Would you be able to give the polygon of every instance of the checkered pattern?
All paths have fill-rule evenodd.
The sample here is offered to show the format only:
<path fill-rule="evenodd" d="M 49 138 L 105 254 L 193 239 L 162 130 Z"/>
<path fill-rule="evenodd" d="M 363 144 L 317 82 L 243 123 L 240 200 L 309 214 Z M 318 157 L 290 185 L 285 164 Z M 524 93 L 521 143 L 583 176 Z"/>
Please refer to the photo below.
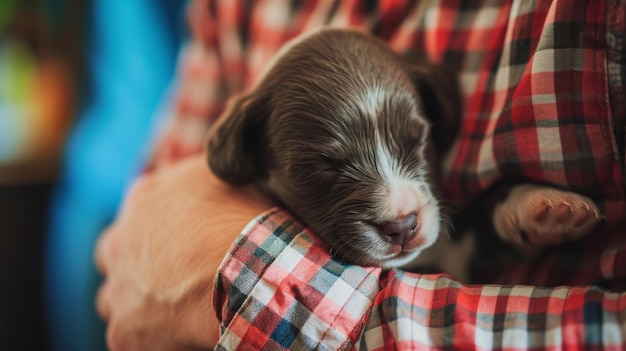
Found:
<path fill-rule="evenodd" d="M 243 231 L 251 235 L 241 235 L 229 257 L 220 269 L 215 298 L 217 310 L 222 312 L 222 335 L 219 348 L 227 350 L 246 348 L 276 350 L 285 349 L 306 350 L 311 349 L 340 350 L 354 344 L 360 333 L 356 327 L 362 328 L 365 317 L 376 296 L 380 268 L 365 268 L 346 265 L 330 259 L 326 246 L 303 228 L 286 214 L 276 209 L 260 217 L 258 221 L 252 223 Z"/>
<path fill-rule="evenodd" d="M 322 25 L 357 27 L 385 39 L 397 52 L 419 51 L 459 72 L 465 114 L 460 134 L 445 163 L 445 191 L 450 199 L 462 205 L 503 177 L 551 183 L 586 195 L 597 201 L 608 223 L 577 243 L 566 245 L 534 261 L 499 273 L 494 280 L 499 286 L 463 286 L 446 276 L 421 276 L 342 265 L 328 257 L 324 245 L 278 209 L 253 221 L 226 260 L 217 282 L 216 301 L 223 322 L 222 349 L 293 348 L 364 349 L 452 347 L 474 349 L 579 349 L 587 347 L 626 348 L 626 307 L 624 297 L 591 286 L 626 291 L 626 203 L 624 191 L 624 139 L 626 115 L 625 82 L 626 5 L 623 0 L 485 1 L 478 2 L 454 0 L 304 1 L 268 0 L 251 2 L 195 0 L 190 7 L 189 14 L 194 41 L 184 50 L 179 71 L 179 87 L 173 117 L 161 135 L 152 164 L 156 168 L 201 150 L 206 130 L 223 109 L 226 99 L 248 88 L 283 42 Z M 532 286 L 556 287 L 560 285 L 583 286 L 579 288 L 536 288 Z M 361 311 L 368 301 L 374 304 Z"/>
<path fill-rule="evenodd" d="M 217 350 L 343 350 L 352 349 L 375 350 L 422 350 L 461 349 L 467 350 L 590 349 L 623 350 L 626 346 L 626 293 L 612 293 L 595 286 L 544 288 L 522 285 L 462 285 L 447 275 L 423 275 L 344 264 L 330 257 L 325 244 L 303 227 L 287 213 L 279 209 L 272 209 L 259 217 L 245 228 L 219 270 L 214 298 L 215 307 L 222 319 L 222 333 Z M 609 260 L 624 273 L 624 257 L 618 259 L 613 251 Z M 615 269 L 607 267 L 607 274 L 617 274 Z"/>

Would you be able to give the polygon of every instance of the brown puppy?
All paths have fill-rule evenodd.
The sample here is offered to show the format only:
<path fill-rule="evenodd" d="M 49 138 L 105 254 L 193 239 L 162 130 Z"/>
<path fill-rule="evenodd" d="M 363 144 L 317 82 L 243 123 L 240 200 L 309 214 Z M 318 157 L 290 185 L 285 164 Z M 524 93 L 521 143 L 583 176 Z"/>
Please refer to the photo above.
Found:
<path fill-rule="evenodd" d="M 339 258 L 356 264 L 412 268 L 426 260 L 426 265 L 436 265 L 464 279 L 472 245 L 462 250 L 445 240 L 421 259 L 416 258 L 449 229 L 438 189 L 439 160 L 455 138 L 461 117 L 460 100 L 455 77 L 437 65 L 417 60 L 410 61 L 389 49 L 385 43 L 368 35 L 349 30 L 325 29 L 292 42 L 282 50 L 251 92 L 236 99 L 214 128 L 209 140 L 209 164 L 216 175 L 233 184 L 256 183 L 289 209 L 330 245 L 331 252 Z M 486 223 L 504 241 L 522 245 L 556 243 L 578 238 L 592 228 L 599 219 L 599 210 L 589 198 L 547 187 L 522 183 L 499 187 L 476 206 L 482 209 L 477 222 Z"/>
<path fill-rule="evenodd" d="M 409 264 L 426 248 L 432 245 L 447 225 L 443 222 L 436 183 L 439 157 L 454 139 L 461 115 L 456 79 L 438 67 L 430 63 L 412 64 L 388 48 L 384 41 L 350 30 L 325 29 L 295 41 L 282 50 L 252 91 L 236 100 L 214 129 L 209 142 L 209 164 L 216 175 L 233 184 L 257 183 L 286 206 L 328 243 L 333 254 L 352 263 L 393 267 Z"/>

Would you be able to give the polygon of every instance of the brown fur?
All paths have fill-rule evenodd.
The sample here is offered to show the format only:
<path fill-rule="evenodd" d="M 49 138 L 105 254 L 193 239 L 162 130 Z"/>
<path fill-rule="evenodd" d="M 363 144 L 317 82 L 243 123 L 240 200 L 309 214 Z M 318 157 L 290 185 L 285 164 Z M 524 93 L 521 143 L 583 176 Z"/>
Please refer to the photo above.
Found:
<path fill-rule="evenodd" d="M 233 184 L 256 183 L 273 195 L 331 245 L 331 249 L 340 257 L 352 262 L 364 264 L 384 264 L 378 228 L 391 221 L 403 221 L 385 214 L 385 181 L 380 171 L 382 161 L 376 153 L 380 142 L 397 161 L 403 177 L 418 182 L 438 195 L 438 160 L 454 140 L 461 116 L 459 95 L 454 76 L 439 66 L 431 63 L 410 61 L 389 49 L 385 43 L 369 35 L 347 30 L 326 29 L 292 44 L 281 53 L 252 91 L 234 100 L 211 134 L 209 142 L 209 165 L 218 176 Z M 378 89 L 387 93 L 379 102 L 368 99 L 367 93 Z M 355 102 L 360 99 L 366 104 L 372 102 L 377 115 Z"/>

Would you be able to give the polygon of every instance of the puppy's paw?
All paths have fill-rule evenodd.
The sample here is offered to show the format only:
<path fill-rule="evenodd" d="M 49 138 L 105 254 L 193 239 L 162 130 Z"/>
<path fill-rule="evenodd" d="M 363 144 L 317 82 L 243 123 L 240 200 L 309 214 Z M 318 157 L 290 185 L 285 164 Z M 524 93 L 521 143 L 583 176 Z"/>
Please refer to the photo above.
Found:
<path fill-rule="evenodd" d="M 528 243 L 534 245 L 556 244 L 580 238 L 591 230 L 602 218 L 598 208 L 594 202 L 587 197 L 570 192 L 560 190 L 546 186 L 530 184 L 522 184 L 514 187 L 504 201 L 496 206 L 493 215 L 494 226 L 499 236 L 505 240 L 518 244 Z"/>

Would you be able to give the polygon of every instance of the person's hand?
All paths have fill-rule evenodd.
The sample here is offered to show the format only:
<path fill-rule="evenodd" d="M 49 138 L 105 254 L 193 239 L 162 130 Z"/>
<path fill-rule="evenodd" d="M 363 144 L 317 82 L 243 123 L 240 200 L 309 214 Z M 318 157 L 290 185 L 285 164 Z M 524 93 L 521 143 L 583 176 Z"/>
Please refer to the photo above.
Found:
<path fill-rule="evenodd" d="M 232 242 L 250 220 L 271 206 L 270 201 L 253 188 L 235 189 L 223 183 L 210 172 L 202 156 L 194 156 L 177 165 L 139 178 L 130 190 L 116 220 L 99 240 L 95 254 L 96 265 L 106 279 L 99 290 L 96 302 L 97 311 L 107 323 L 107 344 L 113 350 L 173 350 L 207 348 L 212 347 L 217 341 L 219 326 L 212 304 L 212 288 L 217 269 Z"/>

